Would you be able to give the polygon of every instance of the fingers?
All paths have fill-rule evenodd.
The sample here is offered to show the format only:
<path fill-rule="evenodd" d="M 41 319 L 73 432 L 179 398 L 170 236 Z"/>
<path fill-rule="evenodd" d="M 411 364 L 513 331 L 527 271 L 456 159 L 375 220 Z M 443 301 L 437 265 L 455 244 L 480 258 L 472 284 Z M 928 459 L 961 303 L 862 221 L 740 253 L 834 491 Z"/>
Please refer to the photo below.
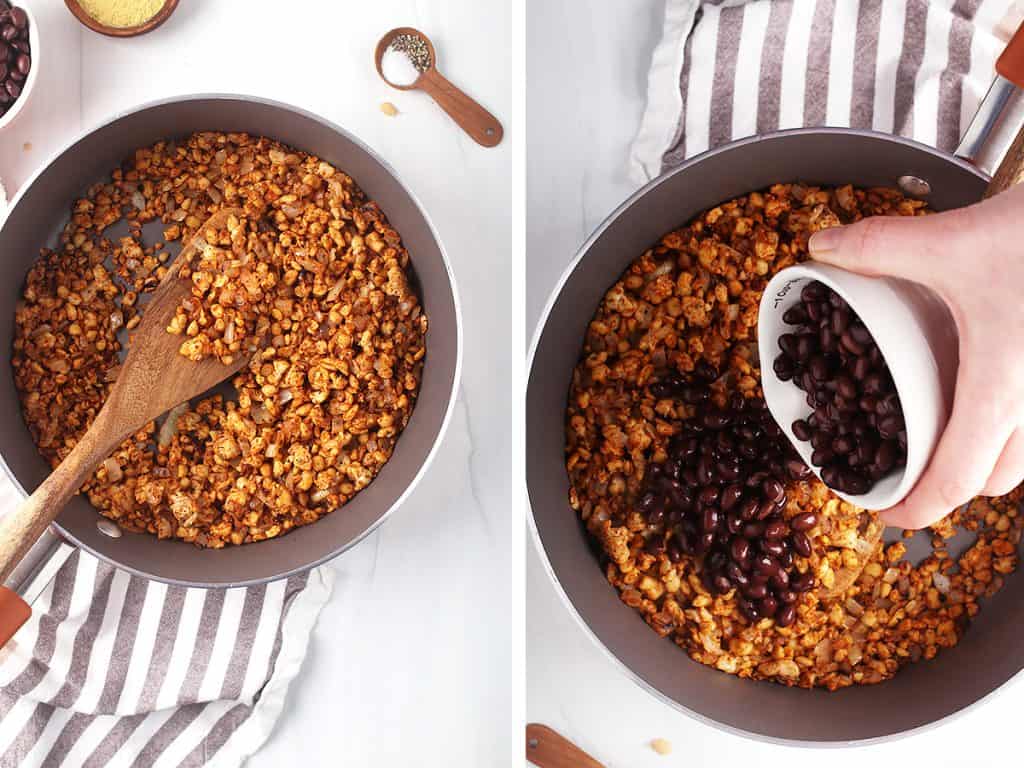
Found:
<path fill-rule="evenodd" d="M 929 465 L 915 487 L 902 503 L 880 513 L 885 524 L 912 529 L 921 528 L 931 524 L 980 493 L 985 487 L 1009 437 L 1012 427 L 1001 407 L 995 403 L 985 383 L 985 375 L 962 369 L 957 384 L 953 412 Z"/>
<path fill-rule="evenodd" d="M 983 494 L 987 496 L 1001 496 L 1007 494 L 1024 481 L 1024 430 L 1018 428 L 1012 433 L 1003 450 L 983 489 Z"/>
<path fill-rule="evenodd" d="M 941 291 L 940 281 L 947 280 L 950 270 L 938 264 L 957 264 L 960 248 L 965 245 L 966 233 L 978 230 L 976 221 L 980 207 L 961 209 L 925 217 L 885 216 L 870 217 L 851 225 L 822 230 L 814 234 L 809 242 L 811 257 L 818 261 L 870 276 L 887 275 L 914 281 Z"/>

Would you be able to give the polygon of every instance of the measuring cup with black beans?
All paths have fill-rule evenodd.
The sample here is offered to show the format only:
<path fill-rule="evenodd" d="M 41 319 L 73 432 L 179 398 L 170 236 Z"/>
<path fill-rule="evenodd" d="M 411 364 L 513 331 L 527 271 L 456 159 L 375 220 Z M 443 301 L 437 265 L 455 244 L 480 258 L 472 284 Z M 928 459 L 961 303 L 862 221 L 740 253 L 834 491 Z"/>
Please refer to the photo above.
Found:
<path fill-rule="evenodd" d="M 7 113 L 22 94 L 22 89 L 32 67 L 32 55 L 29 42 L 29 19 L 24 9 L 11 5 L 8 0 L 0 0 L 0 117 Z"/>

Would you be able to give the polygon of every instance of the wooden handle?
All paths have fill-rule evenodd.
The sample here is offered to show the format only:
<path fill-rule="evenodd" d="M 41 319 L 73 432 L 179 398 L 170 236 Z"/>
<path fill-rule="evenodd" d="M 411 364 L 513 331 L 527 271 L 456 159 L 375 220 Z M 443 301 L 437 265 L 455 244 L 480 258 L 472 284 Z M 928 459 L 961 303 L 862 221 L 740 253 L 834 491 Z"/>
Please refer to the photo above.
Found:
<path fill-rule="evenodd" d="M 540 768 L 604 768 L 604 766 L 549 727 L 534 723 L 526 725 L 526 756 L 528 761 Z"/>
<path fill-rule="evenodd" d="M 1024 126 L 1022 126 L 991 180 L 984 197 L 989 198 L 1006 190 L 1018 183 L 1024 176 Z M 1020 26 L 998 59 L 996 65 L 997 72 L 1019 88 L 1024 90 L 1024 25 Z"/>
<path fill-rule="evenodd" d="M 495 147 L 503 138 L 503 127 L 495 117 L 475 101 L 437 72 L 435 67 L 424 72 L 415 84 L 428 93 L 455 121 L 469 136 L 484 147 Z"/>
<path fill-rule="evenodd" d="M 31 608 L 17 593 L 4 586 L 0 586 L 0 649 L 4 646 L 14 635 L 23 624 L 27 621 L 31 614 Z"/>
<path fill-rule="evenodd" d="M 91 427 L 62 462 L 21 505 L 0 517 L 0 583 L 5 581 L 28 551 L 94 470 L 119 444 L 124 435 L 107 435 L 104 426 L 108 412 L 105 407 L 98 414 Z"/>

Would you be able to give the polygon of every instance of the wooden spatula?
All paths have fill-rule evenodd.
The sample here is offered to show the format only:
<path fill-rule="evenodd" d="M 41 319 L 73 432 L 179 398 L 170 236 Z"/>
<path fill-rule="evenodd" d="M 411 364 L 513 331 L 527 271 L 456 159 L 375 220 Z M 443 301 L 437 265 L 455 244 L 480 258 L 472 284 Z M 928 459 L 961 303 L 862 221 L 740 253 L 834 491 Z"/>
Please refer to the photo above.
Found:
<path fill-rule="evenodd" d="M 102 409 L 71 452 L 42 484 L 18 508 L 0 517 L 0 585 L 5 580 L 26 553 L 101 462 L 109 456 L 124 439 L 173 407 L 208 390 L 247 365 L 250 354 L 240 354 L 231 365 L 225 365 L 214 356 L 195 363 L 178 352 L 183 337 L 166 332 L 167 327 L 181 301 L 191 293 L 191 281 L 178 278 L 178 267 L 190 259 L 197 249 L 205 246 L 204 233 L 211 229 L 224 230 L 229 216 L 244 217 L 241 209 L 224 209 L 210 217 L 191 241 L 186 244 L 146 306 L 140 324 L 134 333 L 126 359 Z M 12 591 L 0 587 L 0 648 L 28 616 L 29 610 Z"/>

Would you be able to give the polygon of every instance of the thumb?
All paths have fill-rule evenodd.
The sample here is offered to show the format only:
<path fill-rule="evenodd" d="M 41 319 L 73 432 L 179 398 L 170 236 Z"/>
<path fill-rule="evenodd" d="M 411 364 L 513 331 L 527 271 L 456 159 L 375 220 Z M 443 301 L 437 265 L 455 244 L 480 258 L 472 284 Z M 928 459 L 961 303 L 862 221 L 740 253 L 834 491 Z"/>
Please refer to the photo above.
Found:
<path fill-rule="evenodd" d="M 821 230 L 814 234 L 809 241 L 810 256 L 815 260 L 869 276 L 883 275 L 907 279 L 938 289 L 948 271 L 944 265 L 956 259 L 971 230 L 976 230 L 983 206 L 968 209 L 959 209 L 927 216 L 872 216 L 853 224 Z"/>

